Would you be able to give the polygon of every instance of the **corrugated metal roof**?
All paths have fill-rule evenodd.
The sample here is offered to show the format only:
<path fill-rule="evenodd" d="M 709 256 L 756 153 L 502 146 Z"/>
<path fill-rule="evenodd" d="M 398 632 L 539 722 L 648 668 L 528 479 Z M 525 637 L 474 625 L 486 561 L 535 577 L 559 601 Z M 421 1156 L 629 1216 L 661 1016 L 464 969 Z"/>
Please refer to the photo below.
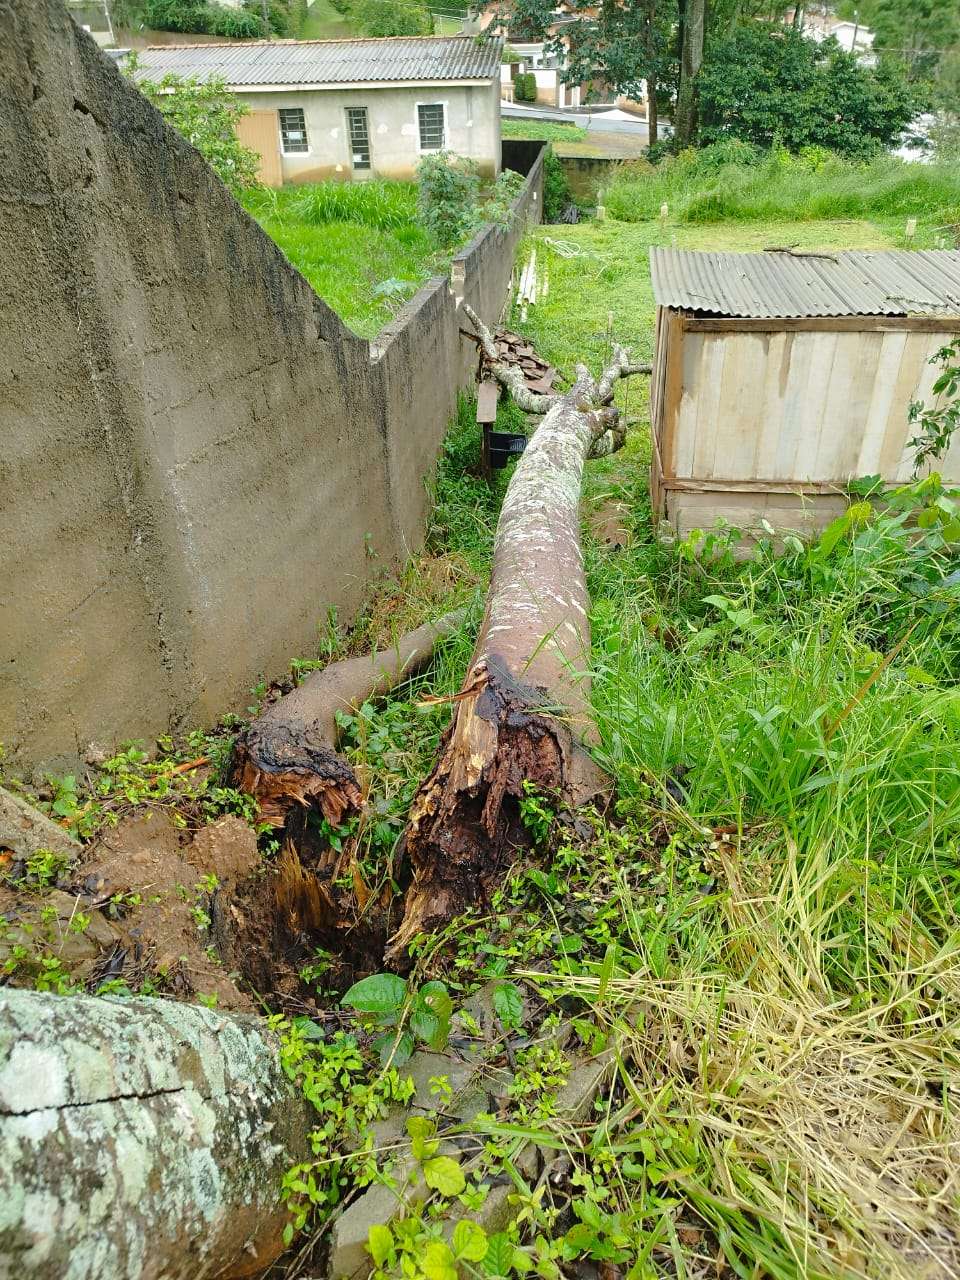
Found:
<path fill-rule="evenodd" d="M 502 41 L 479 41 L 473 36 L 411 37 L 325 41 L 283 41 L 153 46 L 139 53 L 137 79 L 156 80 L 168 73 L 203 81 L 215 76 L 234 86 L 373 83 L 403 81 L 488 80 L 499 76 Z"/>
<path fill-rule="evenodd" d="M 748 254 L 688 251 L 653 246 L 650 255 L 653 289 L 658 305 L 710 314 L 748 318 L 785 318 L 884 315 L 960 315 L 960 251 L 857 251 L 809 253 L 777 251 Z"/>

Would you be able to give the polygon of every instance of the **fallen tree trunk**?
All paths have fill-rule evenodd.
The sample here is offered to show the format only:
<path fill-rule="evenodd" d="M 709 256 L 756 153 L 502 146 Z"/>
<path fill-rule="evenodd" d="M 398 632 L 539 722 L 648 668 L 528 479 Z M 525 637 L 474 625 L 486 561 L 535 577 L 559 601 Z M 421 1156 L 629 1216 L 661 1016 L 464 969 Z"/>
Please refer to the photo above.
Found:
<path fill-rule="evenodd" d="M 331 825 L 337 827 L 361 806 L 360 788 L 352 769 L 335 751 L 338 738 L 336 711 L 353 711 L 369 698 L 382 695 L 427 664 L 439 640 L 457 630 L 466 614 L 460 609 L 404 635 L 390 648 L 374 654 L 334 663 L 306 678 L 296 689 L 274 702 L 252 722 L 237 742 L 234 771 L 238 787 L 257 798 L 261 819 L 277 828 L 284 826 L 293 808 L 316 806 Z"/>
<path fill-rule="evenodd" d="M 0 1274 L 24 1280 L 58 1280 L 66 1275 L 93 1280 L 195 1280 L 212 1276 L 231 1279 L 257 1274 L 280 1254 L 287 1213 L 280 1200 L 281 1175 L 293 1163 L 307 1157 L 312 1110 L 281 1069 L 276 1038 L 256 1019 L 158 999 L 67 998 L 34 991 L 7 989 L 0 992 L 0 1263 Z"/>
<path fill-rule="evenodd" d="M 389 955 L 395 962 L 416 934 L 434 929 L 471 904 L 486 897 L 526 842 L 519 811 L 526 786 L 559 796 L 565 803 L 580 804 L 605 793 L 609 782 L 584 750 L 596 734 L 589 706 L 589 608 L 580 543 L 579 501 L 585 460 L 617 449 L 625 439 L 616 408 L 610 407 L 615 381 L 637 371 L 620 347 L 598 381 L 581 366 L 574 386 L 564 395 L 533 395 L 517 384 L 516 371 L 500 361 L 490 333 L 467 306 L 489 369 L 527 410 L 545 415 L 520 459 L 509 484 L 497 526 L 491 582 L 480 636 L 435 766 L 411 805 L 406 846 L 413 874 L 401 926 L 391 941 Z"/>

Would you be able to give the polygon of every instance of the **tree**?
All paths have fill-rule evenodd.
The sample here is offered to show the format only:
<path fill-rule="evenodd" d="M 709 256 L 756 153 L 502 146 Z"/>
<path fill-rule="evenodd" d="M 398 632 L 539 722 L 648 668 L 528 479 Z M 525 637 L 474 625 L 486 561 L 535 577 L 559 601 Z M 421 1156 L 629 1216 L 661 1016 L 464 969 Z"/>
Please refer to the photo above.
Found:
<path fill-rule="evenodd" d="M 378 37 L 431 35 L 433 30 L 432 15 L 425 5 L 406 0 L 354 0 L 350 9 L 365 36 Z"/>
<path fill-rule="evenodd" d="M 944 53 L 960 42 L 960 6 L 945 0 L 875 0 L 869 9 L 875 37 L 874 50 L 903 62 L 911 79 L 922 79 L 934 73 Z"/>
<path fill-rule="evenodd" d="M 215 77 L 203 83 L 194 78 L 185 79 L 168 73 L 160 81 L 139 80 L 136 85 L 161 113 L 207 161 L 227 187 L 234 193 L 258 184 L 259 155 L 239 142 L 236 132 L 237 123 L 248 110 L 229 90 L 225 81 Z M 135 55 L 130 55 L 125 70 L 128 75 L 135 78 L 138 67 Z"/>
<path fill-rule="evenodd" d="M 680 150 L 694 141 L 697 118 L 698 100 L 698 79 L 703 61 L 707 8 L 707 0 L 680 0 L 680 57 L 676 107 L 674 121 L 675 146 Z"/>
<path fill-rule="evenodd" d="M 863 156 L 893 142 L 914 114 L 916 99 L 900 70 L 886 62 L 875 69 L 863 66 L 833 40 L 817 44 L 790 28 L 757 23 L 734 29 L 727 37 L 712 42 L 706 64 L 700 74 L 700 139 L 704 144 L 731 136 L 765 147 L 777 140 L 793 151 L 808 145 L 824 146 L 849 156 Z"/>

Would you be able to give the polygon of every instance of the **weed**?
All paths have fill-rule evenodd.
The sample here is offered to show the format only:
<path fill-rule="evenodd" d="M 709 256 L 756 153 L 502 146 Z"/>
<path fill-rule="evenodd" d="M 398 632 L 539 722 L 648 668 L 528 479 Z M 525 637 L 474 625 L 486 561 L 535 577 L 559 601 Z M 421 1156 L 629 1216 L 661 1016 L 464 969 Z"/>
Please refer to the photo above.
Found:
<path fill-rule="evenodd" d="M 408 1061 L 418 1041 L 437 1052 L 445 1048 L 449 1034 L 453 1004 L 445 984 L 438 981 L 428 981 L 418 989 L 411 989 L 406 980 L 389 973 L 369 975 L 355 984 L 341 997 L 341 1003 L 361 1015 L 363 1020 L 381 1032 L 372 1042 L 383 1063 L 401 1066 Z"/>

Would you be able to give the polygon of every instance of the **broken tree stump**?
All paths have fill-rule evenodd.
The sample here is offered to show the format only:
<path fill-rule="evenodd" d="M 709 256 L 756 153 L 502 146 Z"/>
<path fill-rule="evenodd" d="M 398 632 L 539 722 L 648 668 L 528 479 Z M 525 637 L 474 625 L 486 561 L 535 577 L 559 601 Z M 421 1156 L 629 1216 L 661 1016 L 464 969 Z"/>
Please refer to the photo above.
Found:
<path fill-rule="evenodd" d="M 616 408 L 610 407 L 615 381 L 637 371 L 620 347 L 599 380 L 580 367 L 575 385 L 564 395 L 538 395 L 527 389 L 517 368 L 503 362 L 491 336 L 469 307 L 463 306 L 479 335 L 488 368 L 524 409 L 545 415 L 520 459 L 509 484 L 497 526 L 491 582 L 480 636 L 435 766 L 411 805 L 406 844 L 414 880 L 407 893 L 403 923 L 391 942 L 389 956 L 396 962 L 414 936 L 438 927 L 474 902 L 483 901 L 527 843 L 519 812 L 525 786 L 558 796 L 567 804 L 582 804 L 606 791 L 607 780 L 584 748 L 596 735 L 589 705 L 589 608 L 580 542 L 579 502 L 585 459 L 617 449 L 625 439 Z"/>
<path fill-rule="evenodd" d="M 361 791 L 352 769 L 337 753 L 336 711 L 351 712 L 371 697 L 383 695 L 427 664 L 440 640 L 462 626 L 466 611 L 459 609 L 403 635 L 394 645 L 378 653 L 334 663 L 308 676 L 298 687 L 273 703 L 254 719 L 237 741 L 234 766 L 236 784 L 259 801 L 261 819 L 275 827 L 283 827 L 292 809 L 315 806 L 334 828 L 360 809 Z"/>
<path fill-rule="evenodd" d="M 7 988 L 0 996 L 0 1273 L 18 1280 L 61 1280 L 65 1275 L 110 1280 L 193 1280 L 204 1275 L 233 1280 L 258 1274 L 280 1254 L 287 1213 L 280 1199 L 281 1176 L 290 1165 L 306 1157 L 314 1113 L 280 1066 L 277 1038 L 256 1019 L 163 1000 L 72 997 Z"/>

